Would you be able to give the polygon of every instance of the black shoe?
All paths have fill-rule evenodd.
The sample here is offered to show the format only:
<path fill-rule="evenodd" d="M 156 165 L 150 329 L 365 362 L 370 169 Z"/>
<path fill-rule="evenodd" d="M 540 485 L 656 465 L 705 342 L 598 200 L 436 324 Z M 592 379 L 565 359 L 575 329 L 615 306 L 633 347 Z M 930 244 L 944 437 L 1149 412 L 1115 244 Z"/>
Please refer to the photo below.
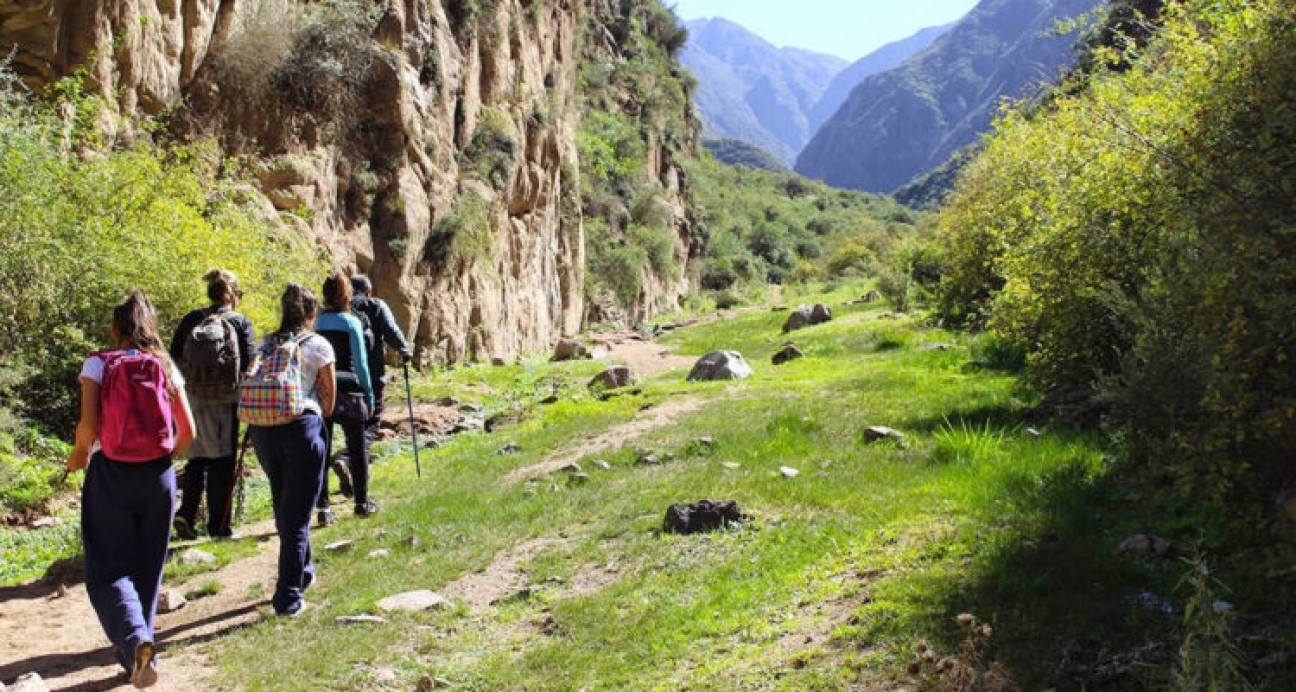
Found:
<path fill-rule="evenodd" d="M 358 516 L 365 517 L 370 516 L 379 512 L 380 508 L 377 504 L 371 501 L 367 501 L 355 506 L 355 514 Z"/>
<path fill-rule="evenodd" d="M 337 519 L 333 512 L 329 509 L 322 509 L 317 512 L 317 526 L 321 528 L 330 526 L 336 523 Z"/>
<path fill-rule="evenodd" d="M 178 515 L 173 519 L 173 524 L 177 537 L 181 540 L 191 541 L 196 540 L 198 536 L 191 523 L 187 518 Z"/>
<path fill-rule="evenodd" d="M 339 488 L 342 495 L 347 498 L 352 498 L 354 495 L 354 491 L 352 479 L 348 466 L 341 455 L 330 462 L 330 466 L 339 478 Z"/>

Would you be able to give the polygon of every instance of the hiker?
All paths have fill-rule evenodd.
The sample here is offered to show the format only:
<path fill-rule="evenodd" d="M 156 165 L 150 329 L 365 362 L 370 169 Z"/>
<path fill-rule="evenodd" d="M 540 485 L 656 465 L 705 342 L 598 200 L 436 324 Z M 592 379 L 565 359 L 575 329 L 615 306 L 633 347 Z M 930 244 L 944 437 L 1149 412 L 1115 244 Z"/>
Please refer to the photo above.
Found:
<path fill-rule="evenodd" d="M 348 467 L 356 516 L 367 517 L 379 511 L 379 506 L 368 498 L 369 456 L 365 427 L 375 403 L 361 321 L 349 312 L 351 301 L 351 283 L 339 274 L 331 274 L 323 283 L 322 292 L 325 310 L 317 318 L 316 332 L 329 341 L 335 354 L 336 403 L 332 415 L 324 419 L 324 435 L 327 451 L 332 454 L 335 424 L 341 426 L 346 442 Z M 328 526 L 336 521 L 328 500 L 328 474 L 326 470 L 317 504 L 317 521 L 320 526 Z"/>
<path fill-rule="evenodd" d="M 367 356 L 370 380 L 373 384 L 375 399 L 375 407 L 366 428 L 366 434 L 371 441 L 376 437 L 380 417 L 384 409 L 384 394 L 386 383 L 386 361 L 384 344 L 397 351 L 404 362 L 408 363 L 412 356 L 411 348 L 386 302 L 373 296 L 373 284 L 367 276 L 358 275 L 351 278 L 354 296 L 351 302 L 353 312 L 363 317 L 372 330 L 372 336 L 367 340 L 369 350 Z"/>
<path fill-rule="evenodd" d="M 183 317 L 171 340 L 170 354 L 186 379 L 186 388 L 200 433 L 188 453 L 188 461 L 182 476 L 181 502 L 174 521 L 176 536 L 184 541 L 198 538 L 195 524 L 205 485 L 207 504 L 207 534 L 213 538 L 226 539 L 235 538 L 231 523 L 238 439 L 237 405 L 240 379 L 250 364 L 255 342 L 253 327 L 249 319 L 235 311 L 242 295 L 237 277 L 230 271 L 213 269 L 204 276 L 211 305 L 190 312 Z"/>
<path fill-rule="evenodd" d="M 282 314 L 280 328 L 263 340 L 242 383 L 239 404 L 239 419 L 250 425 L 250 438 L 269 481 L 275 522 L 280 542 L 277 582 L 271 604 L 278 616 L 296 616 L 306 606 L 302 595 L 315 579 L 310 542 L 310 518 L 325 472 L 326 449 L 322 433 L 323 417 L 332 414 L 335 399 L 334 352 L 328 341 L 313 332 L 319 303 L 310 291 L 296 284 L 289 284 L 280 298 Z"/>
<path fill-rule="evenodd" d="M 176 488 L 172 456 L 183 454 L 195 437 L 195 423 L 184 391 L 185 380 L 172 362 L 159 334 L 156 313 L 148 296 L 136 290 L 114 308 L 109 331 L 112 349 L 90 354 L 80 371 L 81 402 L 74 446 L 67 460 L 67 471 L 87 470 L 82 489 L 81 522 L 87 594 L 117 658 L 136 688 L 150 687 L 157 682 L 155 615 L 169 543 Z"/>

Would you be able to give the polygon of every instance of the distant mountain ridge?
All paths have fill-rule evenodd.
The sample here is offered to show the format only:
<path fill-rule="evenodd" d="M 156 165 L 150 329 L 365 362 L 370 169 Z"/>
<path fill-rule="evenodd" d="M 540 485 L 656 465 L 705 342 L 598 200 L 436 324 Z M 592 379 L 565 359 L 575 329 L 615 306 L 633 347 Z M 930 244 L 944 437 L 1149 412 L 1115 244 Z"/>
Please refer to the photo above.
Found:
<path fill-rule="evenodd" d="M 950 24 L 925 28 L 906 38 L 889 43 L 863 57 L 837 74 L 828 85 L 820 99 L 810 111 L 810 123 L 812 132 L 817 132 L 828 119 L 845 103 L 851 91 L 867 77 L 887 70 L 909 59 L 926 49 L 955 24 Z"/>
<path fill-rule="evenodd" d="M 790 165 L 813 133 L 810 123 L 809 109 L 818 102 L 834 76 L 847 66 L 847 61 L 837 57 L 794 48 L 779 48 L 737 24 L 720 18 L 687 21 L 689 39 L 680 60 L 699 80 L 694 102 L 709 137 L 739 139 L 769 151 Z"/>
<path fill-rule="evenodd" d="M 941 164 L 987 129 L 1003 98 L 1022 96 L 1035 84 L 1055 80 L 1062 70 L 1074 62 L 1074 36 L 1055 36 L 1050 31 L 1058 19 L 1079 16 L 1100 4 L 1100 0 L 982 0 L 971 12 L 921 54 L 889 70 L 868 77 L 854 89 L 840 109 L 826 121 L 798 157 L 796 171 L 835 186 L 888 193 Z"/>

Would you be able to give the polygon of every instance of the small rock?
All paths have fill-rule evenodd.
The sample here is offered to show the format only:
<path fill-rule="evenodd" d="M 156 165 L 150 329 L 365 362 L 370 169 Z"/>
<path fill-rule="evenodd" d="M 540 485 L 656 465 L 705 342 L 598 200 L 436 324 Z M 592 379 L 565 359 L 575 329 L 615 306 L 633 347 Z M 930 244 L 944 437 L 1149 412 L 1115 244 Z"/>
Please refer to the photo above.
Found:
<path fill-rule="evenodd" d="M 376 682 L 381 683 L 394 683 L 398 678 L 397 673 L 391 668 L 375 666 L 367 666 L 370 677 Z"/>
<path fill-rule="evenodd" d="M 1042 433 L 1037 429 L 1032 427 L 1025 428 L 1025 433 L 1029 436 L 1033 438 L 1038 439 L 1042 437 Z"/>
<path fill-rule="evenodd" d="M 873 442 L 890 439 L 895 440 L 902 440 L 906 437 L 897 430 L 884 426 L 870 426 L 864 430 L 865 439 L 870 442 Z"/>
<path fill-rule="evenodd" d="M 703 448 L 709 449 L 713 449 L 715 447 L 715 443 L 714 438 L 710 437 L 699 437 L 696 441 L 699 446 Z"/>
<path fill-rule="evenodd" d="M 751 368 L 738 351 L 721 351 L 713 352 L 701 358 L 694 366 L 687 378 L 687 382 L 702 381 L 718 381 L 743 379 L 749 377 L 752 373 Z"/>
<path fill-rule="evenodd" d="M 544 398 L 538 402 L 542 405 L 549 405 L 557 403 L 559 400 L 558 394 L 552 394 Z"/>
<path fill-rule="evenodd" d="M 735 462 L 722 462 L 722 467 L 729 469 L 737 469 L 742 467 L 741 463 Z"/>
<path fill-rule="evenodd" d="M 929 342 L 920 345 L 917 350 L 922 352 L 931 351 L 947 351 L 951 349 L 952 345 L 948 343 L 938 342 Z"/>
<path fill-rule="evenodd" d="M 1123 540 L 1116 549 L 1116 554 L 1123 554 L 1130 553 L 1148 556 L 1162 556 L 1168 553 L 1172 544 L 1167 540 L 1157 536 L 1146 534 L 1135 534 Z"/>
<path fill-rule="evenodd" d="M 53 527 L 59 525 L 59 520 L 53 517 L 47 517 L 36 518 L 28 523 L 28 527 L 33 530 Z"/>
<path fill-rule="evenodd" d="M 427 692 L 435 689 L 451 687 L 451 683 L 441 678 L 435 678 L 429 675 L 423 675 L 420 679 L 416 688 L 416 692 Z"/>
<path fill-rule="evenodd" d="M 502 357 L 496 356 L 491 358 L 491 362 L 492 366 L 498 367 L 502 367 L 507 365 L 507 361 Z"/>
<path fill-rule="evenodd" d="M 593 377 L 589 382 L 587 386 L 590 388 L 600 388 L 608 390 L 617 389 L 629 386 L 632 382 L 632 373 L 628 367 L 621 365 L 615 365 L 604 370 Z"/>
<path fill-rule="evenodd" d="M 583 472 L 571 473 L 568 481 L 574 484 L 584 484 L 590 480 L 589 474 Z"/>
<path fill-rule="evenodd" d="M 721 529 L 730 524 L 739 523 L 748 519 L 741 512 L 737 503 L 733 501 L 720 501 L 703 500 L 690 504 L 673 504 L 668 508 L 663 523 L 663 532 L 684 535 Z"/>
<path fill-rule="evenodd" d="M 598 460 L 594 462 L 594 465 L 603 470 L 611 470 L 612 467 L 610 463 L 605 460 Z"/>
<path fill-rule="evenodd" d="M 335 618 L 335 622 L 342 625 L 365 624 L 384 624 L 387 620 L 380 616 L 369 614 L 362 614 L 358 615 L 340 616 Z"/>
<path fill-rule="evenodd" d="M 832 320 L 831 312 L 826 304 L 820 303 L 815 305 L 811 308 L 810 321 L 810 325 L 816 325 L 828 322 Z"/>
<path fill-rule="evenodd" d="M 367 554 L 367 558 L 374 559 L 389 557 L 391 554 L 391 550 L 383 548 L 385 549 L 377 549 L 372 551 Z"/>
<path fill-rule="evenodd" d="M 45 682 L 37 672 L 30 672 L 19 676 L 8 692 L 48 692 L 49 688 Z"/>
<path fill-rule="evenodd" d="M 407 612 L 419 612 L 433 609 L 452 608 L 454 603 L 447 598 L 430 590 L 417 590 L 387 597 L 377 602 L 377 608 L 384 612 L 402 611 Z"/>
<path fill-rule="evenodd" d="M 174 612 L 185 606 L 188 603 L 185 597 L 178 589 L 172 588 L 163 588 L 158 596 L 157 613 L 164 614 Z"/>
<path fill-rule="evenodd" d="M 662 462 L 661 457 L 655 453 L 646 453 L 640 455 L 637 459 L 637 463 L 644 465 L 660 465 Z"/>
<path fill-rule="evenodd" d="M 354 547 L 356 543 L 354 540 L 340 540 L 328 544 L 324 546 L 325 551 L 330 552 L 338 552 L 347 551 Z"/>
<path fill-rule="evenodd" d="M 217 562 L 217 558 L 213 554 L 194 548 L 190 548 L 180 555 L 180 560 L 181 564 L 190 566 L 201 565 L 213 565 Z"/>
<path fill-rule="evenodd" d="M 444 396 L 437 400 L 438 405 L 449 408 L 454 408 L 460 406 L 461 403 L 459 399 L 453 396 Z"/>
<path fill-rule="evenodd" d="M 570 462 L 558 468 L 556 471 L 571 474 L 582 473 L 583 469 L 578 462 Z"/>
<path fill-rule="evenodd" d="M 457 408 L 458 412 L 468 415 L 474 415 L 479 416 L 483 413 L 484 409 L 481 405 L 477 404 L 465 403 L 467 404 L 460 404 Z"/>
<path fill-rule="evenodd" d="M 552 360 L 556 362 L 583 359 L 590 357 L 588 349 L 583 343 L 572 339 L 562 339 L 556 344 Z"/>
<path fill-rule="evenodd" d="M 460 433 L 483 429 L 485 425 L 484 421 L 480 418 L 470 417 L 465 417 L 455 424 L 451 431 L 453 433 Z"/>
<path fill-rule="evenodd" d="M 405 541 L 405 545 L 410 548 L 414 549 L 419 547 L 421 541 L 417 535 L 410 535 Z"/>
<path fill-rule="evenodd" d="M 520 446 L 515 442 L 509 442 L 495 453 L 495 456 L 504 456 L 519 453 L 521 450 Z"/>
<path fill-rule="evenodd" d="M 796 359 L 803 358 L 805 354 L 796 346 L 792 343 L 788 343 L 781 349 L 772 356 L 771 361 L 773 365 L 781 365 Z"/>
<path fill-rule="evenodd" d="M 790 467 L 783 466 L 779 468 L 779 472 L 786 478 L 792 478 L 796 477 L 800 473 L 797 469 Z"/>
<path fill-rule="evenodd" d="M 875 302 L 881 299 L 881 296 L 879 292 L 875 290 L 871 290 L 859 298 L 856 302 L 864 304 Z"/>

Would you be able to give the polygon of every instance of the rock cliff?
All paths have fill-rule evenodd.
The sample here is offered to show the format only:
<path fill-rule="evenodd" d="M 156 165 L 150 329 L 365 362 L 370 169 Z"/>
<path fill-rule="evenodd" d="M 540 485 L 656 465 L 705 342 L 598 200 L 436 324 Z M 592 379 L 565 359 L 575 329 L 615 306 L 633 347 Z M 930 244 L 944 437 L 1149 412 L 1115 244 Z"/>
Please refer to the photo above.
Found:
<path fill-rule="evenodd" d="M 292 225 L 326 251 L 339 269 L 369 273 L 416 344 L 421 359 L 440 362 L 513 357 L 545 348 L 583 326 L 595 277 L 587 276 L 577 131 L 586 112 L 580 83 L 581 63 L 593 54 L 613 64 L 621 59 L 617 44 L 586 46 L 599 26 L 628 23 L 629 8 L 602 0 L 320 0 L 300 3 L 287 0 L 0 0 L 0 46 L 16 45 L 14 67 L 36 91 L 81 68 L 87 85 L 114 104 L 101 119 L 109 138 L 145 136 L 141 122 L 152 121 L 151 131 L 182 141 L 214 141 L 228 173 L 249 179 L 248 199 L 270 222 Z M 684 116 L 685 129 L 669 138 L 644 135 L 647 154 L 639 177 L 667 201 L 674 258 L 683 265 L 690 258 L 685 187 L 674 161 L 695 147 L 695 126 Z M 660 277 L 645 267 L 638 294 L 621 315 L 634 320 L 675 305 L 686 287 L 685 272 Z"/>

